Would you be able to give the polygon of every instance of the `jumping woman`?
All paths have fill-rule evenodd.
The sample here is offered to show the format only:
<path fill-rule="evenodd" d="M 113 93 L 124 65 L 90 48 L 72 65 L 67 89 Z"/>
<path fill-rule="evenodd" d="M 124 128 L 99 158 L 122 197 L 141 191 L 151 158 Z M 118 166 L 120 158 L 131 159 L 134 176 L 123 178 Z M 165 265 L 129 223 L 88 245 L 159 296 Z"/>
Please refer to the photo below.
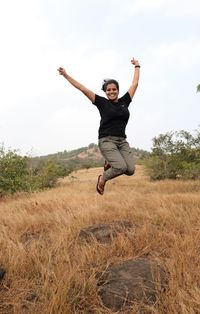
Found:
<path fill-rule="evenodd" d="M 97 182 L 96 189 L 99 194 L 103 196 L 106 182 L 114 178 L 123 174 L 130 176 L 134 174 L 135 168 L 133 153 L 126 139 L 125 129 L 129 119 L 129 112 L 128 108 L 136 91 L 138 85 L 140 72 L 140 66 L 138 61 L 132 58 L 131 62 L 135 68 L 132 82 L 127 92 L 123 96 L 119 98 L 119 85 L 117 81 L 113 79 L 107 79 L 103 81 L 102 89 L 105 93 L 106 97 L 102 97 L 96 94 L 74 79 L 68 74 L 64 68 L 60 67 L 58 70 L 59 74 L 68 80 L 73 86 L 79 90 L 98 108 L 101 118 L 99 130 L 98 143 L 99 148 L 105 160 L 104 170 L 103 174 L 99 175 Z"/>

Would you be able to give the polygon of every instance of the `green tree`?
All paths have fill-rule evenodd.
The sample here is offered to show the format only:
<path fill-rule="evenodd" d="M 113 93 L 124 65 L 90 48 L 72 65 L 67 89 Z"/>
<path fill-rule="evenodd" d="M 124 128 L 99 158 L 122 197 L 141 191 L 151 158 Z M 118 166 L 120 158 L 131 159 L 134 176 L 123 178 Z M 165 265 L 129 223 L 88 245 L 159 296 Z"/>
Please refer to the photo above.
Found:
<path fill-rule="evenodd" d="M 197 87 L 197 92 L 200 92 L 200 83 Z"/>
<path fill-rule="evenodd" d="M 148 172 L 151 178 L 155 180 L 160 179 L 173 179 L 180 178 L 191 179 L 195 179 L 200 177 L 200 131 L 196 130 L 194 135 L 184 130 L 176 132 L 169 132 L 165 134 L 161 134 L 153 139 L 153 145 L 152 152 L 149 157 L 145 160 L 145 164 Z"/>
<path fill-rule="evenodd" d="M 7 150 L 7 152 L 3 146 L 1 146 L 0 149 L 0 195 L 2 195 L 8 193 L 13 193 L 17 191 L 23 190 L 27 190 L 28 189 L 27 182 L 27 174 L 28 176 L 27 167 L 27 158 L 25 157 L 19 156 L 15 150 Z"/>
<path fill-rule="evenodd" d="M 57 183 L 58 178 L 68 175 L 72 170 L 67 168 L 62 164 L 54 160 L 39 160 L 34 161 L 34 159 L 26 156 L 20 156 L 16 150 L 6 150 L 2 144 L 0 147 L 0 196 L 17 192 L 18 191 L 30 191 L 39 190 L 52 187 Z"/>

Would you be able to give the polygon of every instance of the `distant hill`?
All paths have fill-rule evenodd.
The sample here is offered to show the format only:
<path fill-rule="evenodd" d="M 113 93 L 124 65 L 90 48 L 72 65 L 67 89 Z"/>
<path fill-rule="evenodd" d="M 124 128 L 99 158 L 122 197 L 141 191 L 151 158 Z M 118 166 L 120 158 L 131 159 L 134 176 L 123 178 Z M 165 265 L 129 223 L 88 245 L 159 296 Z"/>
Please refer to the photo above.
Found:
<path fill-rule="evenodd" d="M 53 154 L 45 155 L 46 156 L 35 157 L 34 160 L 35 165 L 42 161 L 49 160 L 50 160 L 63 164 L 67 169 L 72 170 L 76 170 L 84 168 L 90 168 L 99 167 L 103 166 L 104 162 L 104 158 L 102 156 L 100 152 L 97 144 L 92 143 L 88 145 L 88 146 L 69 151 L 65 150 L 62 152 L 58 152 Z M 140 149 L 132 148 L 136 162 L 138 162 L 150 153 L 148 152 Z"/>

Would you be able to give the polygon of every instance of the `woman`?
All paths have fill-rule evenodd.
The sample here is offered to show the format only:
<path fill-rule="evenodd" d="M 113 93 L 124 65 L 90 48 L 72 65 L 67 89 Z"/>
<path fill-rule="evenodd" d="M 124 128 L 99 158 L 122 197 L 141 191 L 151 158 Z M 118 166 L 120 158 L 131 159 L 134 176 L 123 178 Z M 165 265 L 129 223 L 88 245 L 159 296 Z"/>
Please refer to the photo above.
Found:
<path fill-rule="evenodd" d="M 103 195 L 106 182 L 120 175 L 125 174 L 130 176 L 134 174 L 135 168 L 133 154 L 129 145 L 126 139 L 125 129 L 129 118 L 129 112 L 128 107 L 134 95 L 138 85 L 139 79 L 140 66 L 138 61 L 132 58 L 131 62 L 135 67 L 133 79 L 131 84 L 127 92 L 123 96 L 119 98 L 119 85 L 117 81 L 112 79 L 108 79 L 103 81 L 102 89 L 105 93 L 107 98 L 102 97 L 96 94 L 74 79 L 69 75 L 67 73 L 64 68 L 60 67 L 58 70 L 60 75 L 62 75 L 76 88 L 83 92 L 98 109 L 100 113 L 101 118 L 99 130 L 99 143 L 98 141 L 99 148 L 106 161 L 104 166 L 104 170 L 103 174 L 98 176 L 96 188 L 99 194 Z"/>

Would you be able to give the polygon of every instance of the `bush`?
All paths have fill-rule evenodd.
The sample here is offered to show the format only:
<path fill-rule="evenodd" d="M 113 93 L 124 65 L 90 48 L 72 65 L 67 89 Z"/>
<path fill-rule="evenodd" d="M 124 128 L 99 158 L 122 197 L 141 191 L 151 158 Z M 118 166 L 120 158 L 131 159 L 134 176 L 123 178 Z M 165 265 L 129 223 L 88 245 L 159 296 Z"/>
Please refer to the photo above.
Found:
<path fill-rule="evenodd" d="M 5 151 L 4 146 L 0 147 L 0 195 L 2 195 L 6 193 L 13 193 L 17 191 L 23 190 L 27 190 L 27 177 L 28 173 L 27 168 L 27 159 L 28 158 L 19 156 L 16 151 L 10 151 L 12 150 Z"/>
<path fill-rule="evenodd" d="M 30 186 L 32 190 L 37 190 L 46 188 L 50 188 L 56 185 L 58 178 L 63 177 L 69 174 L 66 168 L 62 165 L 51 160 L 46 160 L 48 161 L 42 161 L 39 165 L 34 171 L 34 175 L 31 176 L 30 181 Z"/>
<path fill-rule="evenodd" d="M 18 191 L 29 191 L 40 190 L 46 188 L 50 188 L 54 186 L 57 182 L 58 178 L 63 177 L 69 174 L 71 170 L 66 168 L 65 166 L 55 161 L 49 160 L 42 161 L 38 163 L 34 166 L 33 158 L 23 157 L 17 154 L 17 151 L 13 150 L 6 150 L 2 145 L 0 148 L 0 196 L 14 193 Z"/>
<path fill-rule="evenodd" d="M 153 180 L 168 179 L 175 179 L 179 178 L 188 179 L 196 179 L 200 178 L 200 131 L 196 130 L 194 135 L 186 131 L 182 130 L 178 132 L 169 132 L 165 134 L 161 134 L 153 139 L 153 145 L 152 152 L 149 157 L 145 159 L 144 163 L 146 167 L 148 173 Z"/>

